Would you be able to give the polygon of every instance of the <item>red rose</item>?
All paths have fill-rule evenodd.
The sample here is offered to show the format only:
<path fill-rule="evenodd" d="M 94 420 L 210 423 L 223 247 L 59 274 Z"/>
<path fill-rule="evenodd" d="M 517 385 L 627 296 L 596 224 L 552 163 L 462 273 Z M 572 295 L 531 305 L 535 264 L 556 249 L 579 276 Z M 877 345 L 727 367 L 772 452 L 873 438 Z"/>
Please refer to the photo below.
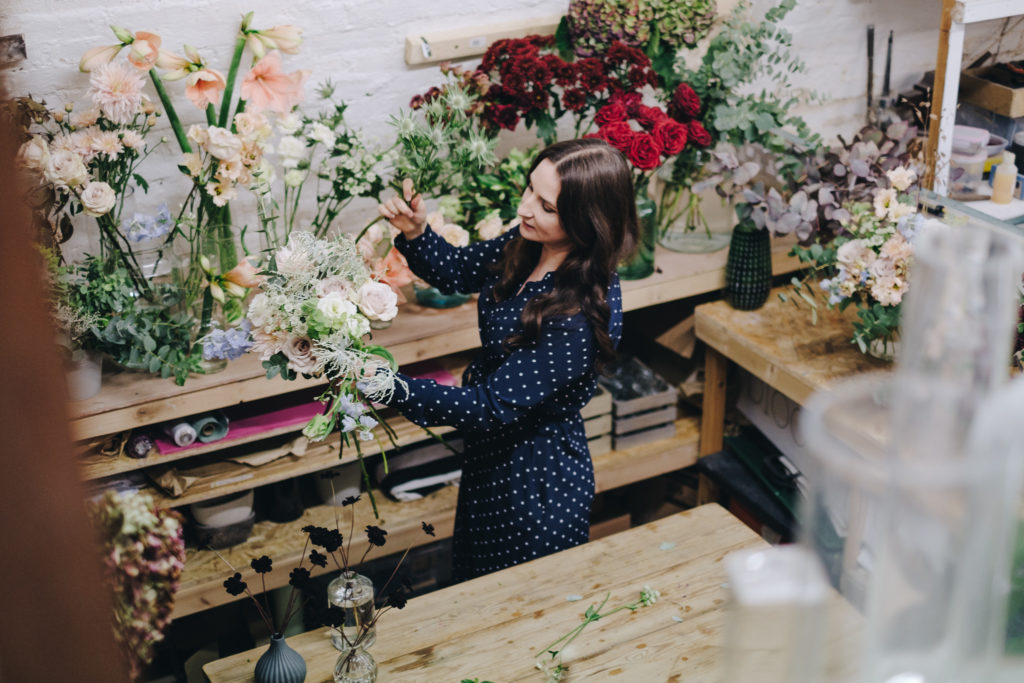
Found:
<path fill-rule="evenodd" d="M 599 129 L 598 133 L 600 137 L 613 146 L 623 152 L 627 152 L 630 148 L 632 140 L 636 134 L 627 122 L 623 121 L 615 121 L 607 124 Z"/>
<path fill-rule="evenodd" d="M 645 106 L 641 104 L 636 107 L 632 113 L 633 118 L 645 129 L 650 131 L 659 120 L 665 117 L 664 113 L 660 108 Z"/>
<path fill-rule="evenodd" d="M 627 112 L 625 106 L 619 102 L 611 102 L 600 109 L 595 116 L 595 121 L 599 126 L 603 126 L 609 123 L 625 121 L 627 117 Z"/>
<path fill-rule="evenodd" d="M 712 142 L 712 136 L 702 125 L 699 121 L 690 121 L 686 124 L 688 129 L 688 139 L 701 147 L 708 147 Z"/>
<path fill-rule="evenodd" d="M 668 117 L 664 117 L 656 122 L 652 131 L 652 135 L 662 147 L 665 155 L 670 156 L 677 154 L 683 150 L 688 139 L 688 126 Z"/>
<path fill-rule="evenodd" d="M 661 146 L 653 136 L 647 133 L 635 133 L 630 143 L 627 154 L 629 161 L 640 170 L 651 170 L 659 166 L 662 150 Z"/>
<path fill-rule="evenodd" d="M 637 92 L 618 92 L 612 99 L 613 102 L 618 102 L 622 104 L 630 115 L 632 115 L 636 107 L 641 105 L 642 96 Z"/>
<path fill-rule="evenodd" d="M 690 85 L 683 83 L 677 87 L 672 99 L 672 105 L 673 115 L 681 120 L 699 118 L 701 103 L 699 97 Z"/>

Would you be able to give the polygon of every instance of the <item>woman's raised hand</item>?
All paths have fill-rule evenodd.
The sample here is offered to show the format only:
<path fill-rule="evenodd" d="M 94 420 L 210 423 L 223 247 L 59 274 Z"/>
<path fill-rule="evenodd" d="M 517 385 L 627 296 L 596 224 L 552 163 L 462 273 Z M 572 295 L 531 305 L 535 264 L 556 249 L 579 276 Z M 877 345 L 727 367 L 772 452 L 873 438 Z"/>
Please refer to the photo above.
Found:
<path fill-rule="evenodd" d="M 401 231 L 407 240 L 415 239 L 424 232 L 426 225 L 426 208 L 422 196 L 414 191 L 412 179 L 406 178 L 403 182 L 403 197 L 395 196 L 378 206 L 379 213 L 384 217 L 396 228 Z"/>

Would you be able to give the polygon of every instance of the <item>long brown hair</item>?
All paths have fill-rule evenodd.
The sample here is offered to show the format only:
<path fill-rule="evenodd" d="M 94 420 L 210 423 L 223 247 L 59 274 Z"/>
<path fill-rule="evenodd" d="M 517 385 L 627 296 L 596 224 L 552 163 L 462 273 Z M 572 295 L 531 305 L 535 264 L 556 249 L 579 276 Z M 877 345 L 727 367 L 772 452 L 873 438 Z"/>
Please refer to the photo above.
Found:
<path fill-rule="evenodd" d="M 632 174 L 628 163 L 619 151 L 599 139 L 579 139 L 555 143 L 542 151 L 532 163 L 530 175 L 544 159 L 554 164 L 561 183 L 556 205 L 562 226 L 572 244 L 571 250 L 554 274 L 554 285 L 551 291 L 534 297 L 525 305 L 521 318 L 523 332 L 505 339 L 505 347 L 509 350 L 533 344 L 539 337 L 543 319 L 558 315 L 573 315 L 581 310 L 592 325 L 598 351 L 594 366 L 597 371 L 614 358 L 615 349 L 608 330 L 610 315 L 607 294 L 612 275 L 621 259 L 633 249 L 637 239 L 638 229 Z M 500 274 L 492 293 L 497 302 L 513 296 L 538 263 L 542 245 L 519 236 L 506 245 L 502 258 L 494 267 Z"/>

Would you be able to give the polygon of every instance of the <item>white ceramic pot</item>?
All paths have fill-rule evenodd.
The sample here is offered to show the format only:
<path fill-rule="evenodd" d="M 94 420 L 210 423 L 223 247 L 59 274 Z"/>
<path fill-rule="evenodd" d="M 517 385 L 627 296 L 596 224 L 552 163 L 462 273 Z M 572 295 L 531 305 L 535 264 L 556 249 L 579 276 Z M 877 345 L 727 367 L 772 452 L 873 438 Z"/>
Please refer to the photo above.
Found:
<path fill-rule="evenodd" d="M 65 372 L 69 398 L 73 401 L 85 400 L 94 396 L 100 391 L 102 380 L 102 365 L 103 357 L 101 352 L 90 350 L 80 350 L 72 353 L 71 359 L 66 366 Z"/>
<path fill-rule="evenodd" d="M 238 523 L 247 519 L 253 510 L 254 491 L 251 489 L 247 491 L 216 499 L 191 504 L 191 513 L 197 523 L 207 527 L 223 527 Z"/>

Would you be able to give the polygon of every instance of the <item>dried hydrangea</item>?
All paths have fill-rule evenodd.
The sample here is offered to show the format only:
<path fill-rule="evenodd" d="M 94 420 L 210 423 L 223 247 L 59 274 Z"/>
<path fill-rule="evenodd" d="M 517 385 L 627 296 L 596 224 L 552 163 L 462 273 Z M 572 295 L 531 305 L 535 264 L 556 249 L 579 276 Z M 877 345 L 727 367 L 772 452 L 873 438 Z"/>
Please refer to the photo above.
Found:
<path fill-rule="evenodd" d="M 177 512 L 156 508 L 151 495 L 134 492 L 107 492 L 103 498 L 91 505 L 90 514 L 101 540 L 105 574 L 113 595 L 113 622 L 115 638 L 126 658 L 132 680 L 139 680 L 144 666 L 153 658 L 155 645 L 163 639 L 163 631 L 170 622 L 174 599 L 185 561 L 182 519 Z"/>
<path fill-rule="evenodd" d="M 692 47 L 709 32 L 716 15 L 716 0 L 571 0 L 567 17 L 567 23 L 574 50 L 581 58 L 601 54 L 613 42 L 620 41 L 630 46 L 643 48 L 651 41 L 656 32 L 660 40 L 673 49 Z"/>

